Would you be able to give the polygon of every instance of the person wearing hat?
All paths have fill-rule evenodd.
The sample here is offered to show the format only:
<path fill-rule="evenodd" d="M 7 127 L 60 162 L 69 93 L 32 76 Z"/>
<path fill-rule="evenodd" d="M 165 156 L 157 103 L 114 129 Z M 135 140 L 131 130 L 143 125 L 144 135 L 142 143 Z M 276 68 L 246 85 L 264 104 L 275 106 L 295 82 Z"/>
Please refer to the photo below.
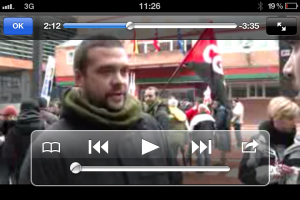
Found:
<path fill-rule="evenodd" d="M 47 124 L 41 119 L 40 114 L 40 110 L 37 102 L 33 100 L 25 100 L 21 105 L 20 112 L 14 127 L 7 134 L 5 143 L 4 143 L 2 152 L 3 158 L 8 165 L 10 174 L 13 174 L 16 182 L 18 181 L 19 173 L 22 164 L 27 151 L 31 142 L 31 133 L 36 130 L 44 130 Z"/>
<path fill-rule="evenodd" d="M 3 120 L 2 125 L 0 129 L 0 131 L 4 136 L 8 134 L 9 129 L 13 127 L 15 123 L 18 113 L 15 107 L 11 105 L 9 105 L 4 108 L 2 112 Z"/>
<path fill-rule="evenodd" d="M 200 109 L 203 109 L 204 108 L 208 114 L 211 114 L 211 112 L 208 106 L 211 104 L 205 105 L 207 104 L 204 104 L 202 99 L 199 99 L 192 108 L 191 108 L 185 112 L 185 113 L 187 117 L 189 122 L 191 122 L 194 117 L 199 114 L 200 114 Z M 204 106 L 206 107 L 203 107 Z"/>
<path fill-rule="evenodd" d="M 9 184 L 9 170 L 7 164 L 3 158 L 2 153 L 4 144 L 6 143 L 6 139 L 8 134 L 11 129 L 15 126 L 16 120 L 18 113 L 15 107 L 11 105 L 9 105 L 4 108 L 2 112 L 3 120 L 1 124 L 0 131 L 1 138 L 0 139 L 0 144 L 1 142 L 0 149 L 0 184 Z"/>
<path fill-rule="evenodd" d="M 198 113 L 197 115 L 193 117 L 192 121 L 190 122 L 189 131 L 190 136 L 191 140 L 196 141 L 201 141 L 208 146 L 208 141 L 213 139 L 213 130 L 216 130 L 216 122 L 214 118 L 212 117 L 211 112 L 207 105 L 201 103 L 198 107 Z M 200 166 L 209 166 L 210 164 L 210 156 L 207 149 L 201 155 L 200 151 L 196 151 L 197 159 L 197 165 Z M 187 157 L 190 160 L 186 161 L 190 164 L 192 164 L 191 161 L 192 156 L 191 154 L 192 150 L 192 146 L 190 145 L 189 144 L 189 149 Z"/>
<path fill-rule="evenodd" d="M 0 123 L 0 151 L 2 148 L 2 146 L 5 140 L 5 138 L 11 128 L 14 127 L 17 114 L 17 109 L 16 111 L 15 107 L 10 105 L 11 106 L 7 106 L 2 110 L 1 114 Z M 1 150 L 0 152 L 1 153 Z M 1 154 L 0 155 L 1 157 Z"/>

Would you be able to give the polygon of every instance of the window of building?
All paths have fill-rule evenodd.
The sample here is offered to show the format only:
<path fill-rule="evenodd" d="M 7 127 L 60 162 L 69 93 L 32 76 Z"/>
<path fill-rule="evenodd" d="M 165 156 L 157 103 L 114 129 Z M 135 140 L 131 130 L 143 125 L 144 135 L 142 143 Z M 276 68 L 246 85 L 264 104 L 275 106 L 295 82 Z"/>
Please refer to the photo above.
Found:
<path fill-rule="evenodd" d="M 172 94 L 169 96 L 174 96 L 176 99 L 181 100 L 186 100 L 193 101 L 194 97 L 194 90 L 188 89 L 186 90 L 173 91 L 169 92 Z"/>
<path fill-rule="evenodd" d="M 280 95 L 280 90 L 279 85 L 273 84 L 267 84 L 265 87 L 266 98 L 267 97 L 276 97 Z"/>
<path fill-rule="evenodd" d="M 256 90 L 257 94 L 256 92 L 256 97 L 263 97 L 264 96 L 263 91 L 264 88 L 263 85 L 259 84 L 258 86 L 257 84 L 257 92 Z"/>
<path fill-rule="evenodd" d="M 247 98 L 248 94 L 247 96 L 247 86 L 245 85 L 232 85 L 231 88 L 231 92 L 232 98 Z"/>
<path fill-rule="evenodd" d="M 22 94 L 19 92 L 15 93 L 12 93 L 11 96 L 10 103 L 18 103 L 22 101 Z"/>
<path fill-rule="evenodd" d="M 168 42 L 159 42 L 160 50 L 161 51 L 170 51 L 170 43 Z"/>
<path fill-rule="evenodd" d="M 185 43 L 184 47 L 185 45 L 185 50 L 186 52 L 190 50 L 192 47 L 192 40 L 185 40 Z"/>
<path fill-rule="evenodd" d="M 257 83 L 255 84 L 250 84 L 249 87 L 249 97 L 263 97 L 263 91 L 264 85 L 262 84 Z"/>
<path fill-rule="evenodd" d="M 144 53 L 149 53 L 157 51 L 156 50 L 156 48 L 155 48 L 153 43 L 150 43 L 146 44 L 146 52 Z"/>
<path fill-rule="evenodd" d="M 172 51 L 176 50 L 176 51 L 180 49 L 180 47 L 178 43 L 178 40 L 158 40 L 160 48 L 160 51 Z M 139 41 L 138 44 L 139 53 L 148 53 L 155 52 L 156 50 L 153 44 L 153 41 L 151 40 L 147 41 Z M 183 48 L 185 52 L 189 51 L 192 47 L 192 40 L 183 40 Z"/>
<path fill-rule="evenodd" d="M 0 87 L 1 89 L 5 87 L 5 82 L 4 77 L 0 76 Z"/>
<path fill-rule="evenodd" d="M 138 45 L 138 52 L 141 53 L 145 53 L 145 44 L 143 43 L 139 44 Z"/>
<path fill-rule="evenodd" d="M 0 98 L 0 102 L 3 103 L 9 102 L 9 92 L 7 90 L 3 90 L 2 92 L 1 90 Z"/>
<path fill-rule="evenodd" d="M 249 91 L 250 95 L 249 93 L 250 97 L 256 97 L 256 85 L 250 85 L 250 93 Z"/>
<path fill-rule="evenodd" d="M 180 48 L 178 41 L 179 40 L 172 40 L 173 46 L 173 50 L 179 50 Z M 183 46 L 184 48 L 184 45 Z"/>
<path fill-rule="evenodd" d="M 75 52 L 73 51 L 68 51 L 67 54 L 67 64 L 71 65 L 72 63 L 73 65 L 73 61 Z"/>
<path fill-rule="evenodd" d="M 161 40 L 159 41 L 160 51 L 173 51 L 173 40 Z"/>
<path fill-rule="evenodd" d="M 158 89 L 158 93 L 162 96 L 159 96 L 164 99 L 167 99 L 173 96 L 177 99 L 180 100 L 185 100 L 194 101 L 195 96 L 194 98 L 195 90 L 193 89 L 166 89 L 162 95 L 162 89 Z M 144 100 L 145 89 L 144 89 L 142 90 L 141 90 L 139 94 L 140 94 L 140 98 Z"/>
<path fill-rule="evenodd" d="M 19 78 L 15 77 L 13 77 L 11 81 L 11 89 L 19 89 L 21 86 L 21 82 Z"/>

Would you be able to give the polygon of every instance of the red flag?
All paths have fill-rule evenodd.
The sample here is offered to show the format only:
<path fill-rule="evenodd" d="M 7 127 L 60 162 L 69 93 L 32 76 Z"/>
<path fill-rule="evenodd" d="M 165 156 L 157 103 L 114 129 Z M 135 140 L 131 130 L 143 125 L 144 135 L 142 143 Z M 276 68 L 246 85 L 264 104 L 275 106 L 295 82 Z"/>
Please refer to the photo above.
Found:
<path fill-rule="evenodd" d="M 160 51 L 160 47 L 158 41 L 158 29 L 155 29 L 155 40 L 153 40 L 153 44 L 156 50 L 156 51 Z"/>
<path fill-rule="evenodd" d="M 203 33 L 199 39 L 190 51 L 185 58 L 183 62 L 188 68 L 193 69 L 203 82 L 207 83 L 211 90 L 213 99 L 217 100 L 223 105 L 227 107 L 228 105 L 227 94 L 226 89 L 224 83 L 224 74 L 222 64 L 222 59 L 218 49 L 217 42 L 214 31 L 213 29 L 206 29 Z"/>
<path fill-rule="evenodd" d="M 184 60 L 185 63 L 193 62 L 211 64 L 213 68 L 214 72 L 224 75 L 223 69 L 221 65 L 222 61 L 217 44 L 217 40 L 215 38 L 214 30 L 212 29 L 206 29 L 201 36 Z"/>

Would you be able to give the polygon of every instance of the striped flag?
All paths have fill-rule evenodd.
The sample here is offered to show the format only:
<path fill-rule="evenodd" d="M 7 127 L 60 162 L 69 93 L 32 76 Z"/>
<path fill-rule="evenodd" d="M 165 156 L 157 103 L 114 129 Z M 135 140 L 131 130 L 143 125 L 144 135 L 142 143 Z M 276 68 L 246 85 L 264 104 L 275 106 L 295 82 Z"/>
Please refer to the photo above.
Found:
<path fill-rule="evenodd" d="M 135 73 L 133 72 L 132 71 L 129 75 L 129 80 L 128 89 L 128 93 L 132 95 L 132 96 L 136 96 L 136 88 L 135 77 Z"/>
<path fill-rule="evenodd" d="M 138 40 L 136 40 L 136 30 L 134 30 L 133 46 L 133 52 L 134 54 L 138 54 L 139 53 L 138 44 Z"/>
<path fill-rule="evenodd" d="M 49 55 L 45 71 L 45 76 L 43 85 L 42 89 L 41 94 L 40 96 L 46 99 L 48 104 L 49 104 L 51 98 L 51 94 L 53 86 L 53 84 L 55 73 L 56 67 L 55 69 L 56 62 L 54 57 L 50 56 Z"/>
<path fill-rule="evenodd" d="M 153 40 L 153 44 L 157 52 L 161 51 L 160 50 L 160 46 L 158 40 L 158 30 L 156 27 L 155 32 L 155 40 Z"/>
<path fill-rule="evenodd" d="M 211 92 L 211 90 L 209 86 L 208 86 L 206 90 L 204 91 L 203 96 L 204 94 L 203 104 L 207 106 L 208 105 L 212 103 Z"/>
<path fill-rule="evenodd" d="M 133 43 L 134 47 L 133 52 L 135 54 L 139 54 L 138 43 L 138 41 L 136 40 L 134 40 L 134 45 Z"/>
<path fill-rule="evenodd" d="M 184 40 L 182 40 L 182 36 L 181 31 L 180 29 L 177 29 L 178 43 L 179 48 L 181 53 L 185 54 L 184 45 Z"/>

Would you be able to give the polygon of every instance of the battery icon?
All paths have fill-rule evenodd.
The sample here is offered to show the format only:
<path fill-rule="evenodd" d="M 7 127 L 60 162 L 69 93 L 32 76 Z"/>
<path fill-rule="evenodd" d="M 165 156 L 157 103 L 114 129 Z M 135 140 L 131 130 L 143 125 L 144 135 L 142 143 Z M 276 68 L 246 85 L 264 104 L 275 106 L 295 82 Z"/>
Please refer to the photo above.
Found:
<path fill-rule="evenodd" d="M 298 4 L 296 3 L 285 3 L 285 9 L 297 9 L 298 8 Z"/>

